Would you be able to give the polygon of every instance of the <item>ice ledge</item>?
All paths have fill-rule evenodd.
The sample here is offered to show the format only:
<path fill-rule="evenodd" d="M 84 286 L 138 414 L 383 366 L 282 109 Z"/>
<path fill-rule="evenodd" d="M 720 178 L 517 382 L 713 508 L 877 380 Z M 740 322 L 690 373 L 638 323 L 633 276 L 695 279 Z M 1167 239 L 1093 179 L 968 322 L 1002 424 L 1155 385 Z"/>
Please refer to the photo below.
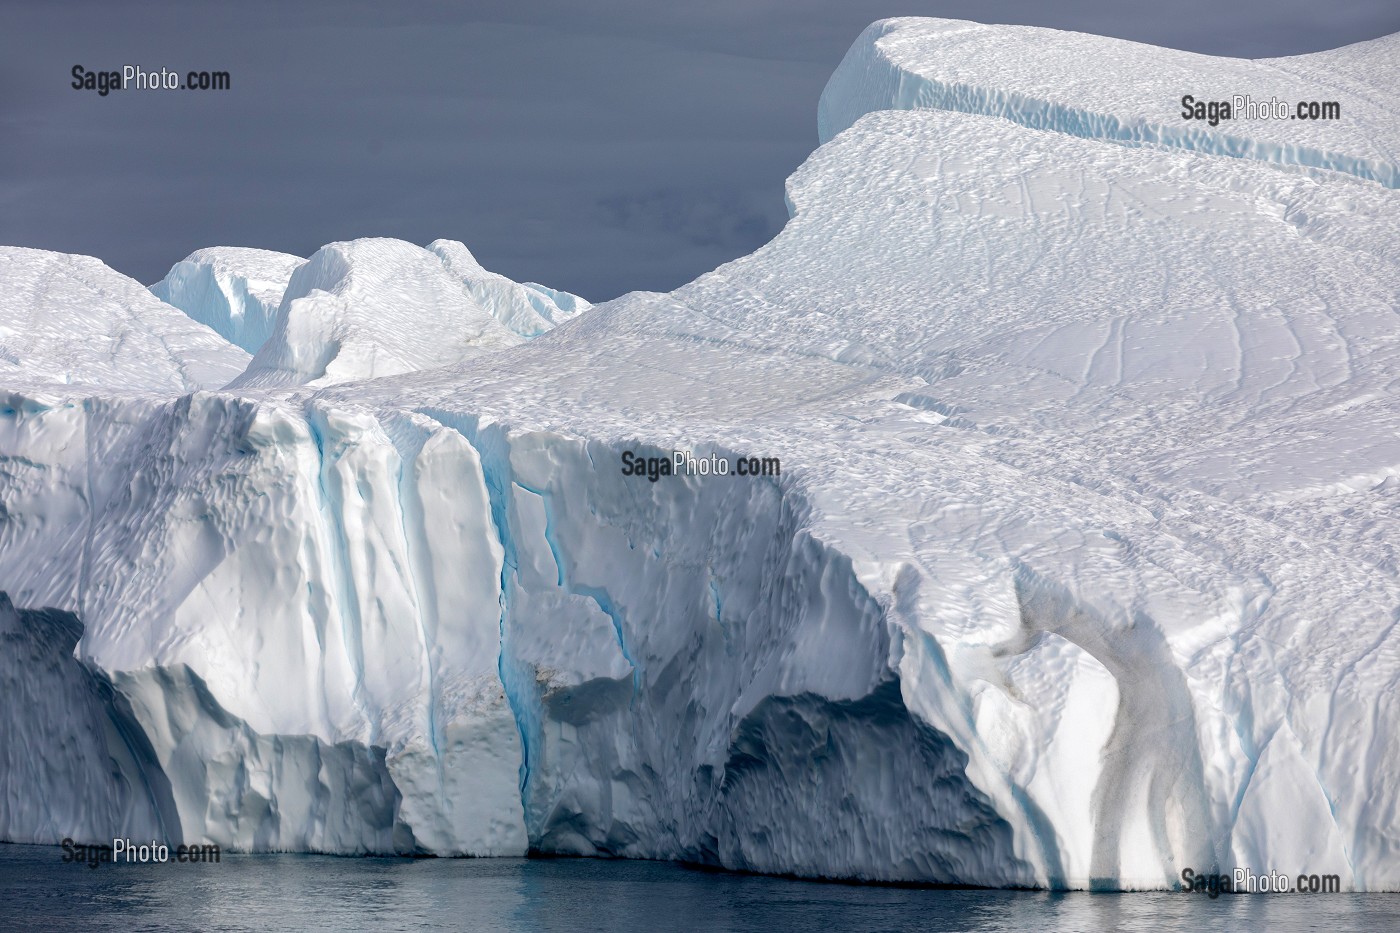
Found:
<path fill-rule="evenodd" d="M 827 84 L 818 107 L 819 140 L 827 142 L 868 113 L 879 110 L 937 109 L 1004 118 L 1028 127 L 1132 145 L 1150 145 L 1349 174 L 1393 188 L 1400 187 L 1400 124 L 1384 102 L 1391 74 L 1400 69 L 1400 34 L 1316 55 L 1255 61 L 1208 56 L 1097 36 L 1031 27 L 991 26 L 951 20 L 897 17 L 873 23 L 855 42 Z M 1338 100 L 1343 118 L 1335 121 L 1247 120 L 1220 121 L 1218 126 L 1181 117 L 1181 99 L 1186 93 L 1201 101 L 1230 100 L 1238 93 L 1260 101 Z M 1349 76 L 1351 59 L 1365 58 L 1369 84 Z M 1375 71 L 1377 63 L 1398 66 Z"/>

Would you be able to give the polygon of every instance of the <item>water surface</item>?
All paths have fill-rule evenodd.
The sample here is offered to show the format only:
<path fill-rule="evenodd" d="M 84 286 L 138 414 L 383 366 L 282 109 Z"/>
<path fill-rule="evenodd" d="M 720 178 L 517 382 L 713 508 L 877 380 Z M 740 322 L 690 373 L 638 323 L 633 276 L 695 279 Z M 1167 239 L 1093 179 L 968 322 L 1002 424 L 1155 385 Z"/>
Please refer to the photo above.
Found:
<path fill-rule="evenodd" d="M 931 889 L 822 883 L 704 871 L 668 863 L 573 859 L 395 859 L 286 855 L 226 856 L 216 865 L 99 865 L 64 864 L 60 848 L 0 844 L 0 929 L 110 931 L 303 930 L 618 931 L 688 930 L 775 933 L 782 931 L 1046 931 L 1306 931 L 1400 931 L 1400 895 L 1229 895 L 1216 898 L 1184 893 L 1090 894 Z"/>

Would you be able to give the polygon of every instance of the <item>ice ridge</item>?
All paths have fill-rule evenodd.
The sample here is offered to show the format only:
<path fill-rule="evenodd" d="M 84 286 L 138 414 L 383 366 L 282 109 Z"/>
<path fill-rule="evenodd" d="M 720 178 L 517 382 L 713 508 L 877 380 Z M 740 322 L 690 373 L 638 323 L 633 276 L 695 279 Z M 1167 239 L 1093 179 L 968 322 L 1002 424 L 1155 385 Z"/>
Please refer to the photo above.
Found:
<path fill-rule="evenodd" d="M 1367 82 L 1339 70 L 1348 50 L 1265 60 L 1224 59 L 1076 33 L 1033 27 L 991 26 L 964 21 L 897 18 L 873 23 L 853 46 L 827 84 L 819 106 L 819 137 L 824 143 L 871 111 L 886 109 L 938 109 L 1005 118 L 1025 126 L 1133 145 L 1163 146 L 1282 165 L 1341 172 L 1400 188 L 1400 122 L 1392 89 L 1381 84 L 1400 60 L 1400 42 L 1393 36 L 1365 43 L 1356 51 L 1380 66 Z M 1327 97 L 1340 104 L 1343 121 L 1232 119 L 1214 126 L 1181 118 L 1181 99 L 1187 94 L 1200 101 L 1232 101 L 1237 94 L 1260 102 L 1277 98 L 1290 104 Z"/>

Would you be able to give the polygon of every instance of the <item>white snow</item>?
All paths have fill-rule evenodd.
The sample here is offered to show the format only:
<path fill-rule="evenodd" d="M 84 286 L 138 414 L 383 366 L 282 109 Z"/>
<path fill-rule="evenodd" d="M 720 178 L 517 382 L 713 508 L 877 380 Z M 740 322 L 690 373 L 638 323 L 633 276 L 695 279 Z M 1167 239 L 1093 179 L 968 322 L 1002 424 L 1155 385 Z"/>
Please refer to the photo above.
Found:
<path fill-rule="evenodd" d="M 520 338 L 536 337 L 592 307 L 584 298 L 533 283 L 518 283 L 483 268 L 462 242 L 437 239 L 426 248 L 443 265 L 444 277 L 416 247 L 400 241 L 381 240 L 332 245 L 317 258 L 321 267 L 300 280 L 290 299 L 289 320 L 279 326 L 278 315 L 294 273 L 308 261 L 287 254 L 251 248 L 217 247 L 198 250 L 174 266 L 166 277 L 149 289 L 154 294 L 253 354 L 276 332 L 283 342 L 304 331 L 312 347 L 291 349 L 314 355 L 325 353 L 326 334 L 349 334 L 352 343 L 377 359 L 388 351 L 404 358 L 391 362 L 377 361 L 362 376 L 439 365 L 444 358 L 453 361 L 469 355 L 465 347 L 498 343 L 507 338 L 494 329 L 480 335 L 467 331 L 459 338 L 466 345 L 454 351 L 437 348 L 426 356 L 408 335 L 395 335 L 395 327 L 412 330 L 423 325 L 416 317 L 433 307 L 440 315 L 438 322 L 453 331 L 483 325 L 483 311 Z M 333 307 L 305 300 L 313 290 L 352 296 L 347 303 L 354 309 L 404 305 L 401 296 L 376 292 L 397 288 L 393 275 L 426 279 L 421 291 L 399 319 L 344 317 Z M 356 261 L 385 272 L 392 263 L 403 263 L 386 281 L 349 283 L 336 278 L 347 277 Z M 330 367 L 344 377 L 345 359 Z"/>
<path fill-rule="evenodd" d="M 537 336 L 589 309 L 591 305 L 581 297 L 533 283 L 517 283 L 503 276 L 484 269 L 475 259 L 465 245 L 457 241 L 439 240 L 429 244 L 428 250 L 439 257 L 447 271 L 460 278 L 469 295 L 502 324 L 520 336 L 527 338 Z"/>
<path fill-rule="evenodd" d="M 582 298 L 532 285 L 521 285 L 482 268 L 463 244 L 439 239 L 425 249 L 400 240 L 380 238 L 329 244 L 292 273 L 268 338 L 258 349 L 247 371 L 231 385 L 240 389 L 322 385 L 372 378 L 455 364 L 488 352 L 513 346 L 550 329 L 590 307 Z"/>
<path fill-rule="evenodd" d="M 6 390 L 36 384 L 80 384 L 135 391 L 183 392 L 225 384 L 245 368 L 249 354 L 155 298 L 138 283 L 93 258 L 18 247 L 0 246 L 0 377 Z"/>
<path fill-rule="evenodd" d="M 896 18 L 875 22 L 859 37 L 824 89 L 819 108 L 819 137 L 826 142 L 865 114 L 882 109 L 941 109 L 1002 117 L 1032 127 L 1137 145 L 1158 145 L 1348 173 L 1400 188 L 1400 126 L 1395 101 L 1400 82 L 1395 63 L 1400 54 L 1400 36 L 1394 35 L 1323 53 L 1273 59 L 1248 60 L 1223 58 L 1038 27 L 994 26 L 955 20 Z M 1182 119 L 1182 98 L 1188 94 L 1198 101 L 1234 101 L 1236 95 L 1259 102 L 1337 101 L 1342 119 L 1231 119 L 1212 127 L 1204 121 Z"/>
<path fill-rule="evenodd" d="M 516 344 L 521 339 L 468 299 L 461 282 L 449 273 L 435 255 L 413 244 L 393 239 L 370 239 L 326 245 L 292 274 L 272 331 L 234 387 L 283 387 L 368 379 L 459 362 L 479 353 Z"/>
<path fill-rule="evenodd" d="M 197 250 L 171 268 L 170 272 L 150 289 L 155 296 L 176 307 L 250 353 L 255 353 L 272 332 L 276 315 L 291 274 L 306 261 L 300 257 L 266 250 L 234 247 L 215 247 Z"/>
<path fill-rule="evenodd" d="M 141 737 L 117 771 L 154 801 L 143 811 L 102 780 L 80 801 L 9 762 L 0 837 L 50 842 L 157 819 L 167 837 L 255 849 L 508 854 L 526 850 L 664 858 L 819 877 L 1069 887 L 1170 888 L 1184 869 L 1338 873 L 1349 890 L 1400 890 L 1400 721 L 1390 695 L 1400 675 L 1399 511 L 1400 192 L 1382 183 L 1395 143 L 1348 95 L 1384 106 L 1397 78 L 1396 37 L 1278 66 L 1358 118 L 1232 149 L 1239 124 L 1179 140 L 1098 138 L 1141 90 L 1104 100 L 1075 77 L 1086 60 L 1159 74 L 1233 92 L 1247 65 L 1091 37 L 903 19 L 868 29 L 823 95 L 829 140 L 788 180 L 793 219 L 772 243 L 669 294 L 632 293 L 524 342 L 578 306 L 482 272 L 462 246 L 374 240 L 329 245 L 292 275 L 272 336 L 231 391 L 160 395 L 12 387 L 0 425 L 0 586 L 24 613 L 0 607 L 0 634 L 37 660 L 2 672 L 47 701 L 6 713 L 0 728 L 30 744 L 75 735 L 74 775 L 110 754 L 104 720 Z M 665 457 L 673 449 L 782 459 L 780 476 L 635 478 L 620 473 L 622 451 Z M 1020 103 L 1011 120 L 901 92 L 948 81 Z M 1064 105 L 1037 123 L 1026 101 Z"/>

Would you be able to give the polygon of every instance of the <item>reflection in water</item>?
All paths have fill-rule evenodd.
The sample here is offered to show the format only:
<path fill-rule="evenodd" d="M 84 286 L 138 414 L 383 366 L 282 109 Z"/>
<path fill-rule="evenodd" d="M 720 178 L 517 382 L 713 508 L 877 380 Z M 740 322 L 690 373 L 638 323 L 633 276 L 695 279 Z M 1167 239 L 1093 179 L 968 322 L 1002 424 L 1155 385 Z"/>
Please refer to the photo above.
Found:
<path fill-rule="evenodd" d="M 1252 895 L 1219 897 L 1173 893 L 1105 894 L 949 890 L 829 884 L 701 871 L 665 863 L 592 860 L 365 859 L 310 856 L 227 856 L 216 865 L 102 865 L 96 868 L 63 863 L 58 848 L 0 845 L 0 928 L 182 931 L 295 929 L 337 931 L 373 928 L 491 931 L 659 930 L 788 931 L 1061 931 L 1254 930 L 1281 933 L 1308 930 L 1383 930 L 1400 928 L 1400 895 Z"/>

